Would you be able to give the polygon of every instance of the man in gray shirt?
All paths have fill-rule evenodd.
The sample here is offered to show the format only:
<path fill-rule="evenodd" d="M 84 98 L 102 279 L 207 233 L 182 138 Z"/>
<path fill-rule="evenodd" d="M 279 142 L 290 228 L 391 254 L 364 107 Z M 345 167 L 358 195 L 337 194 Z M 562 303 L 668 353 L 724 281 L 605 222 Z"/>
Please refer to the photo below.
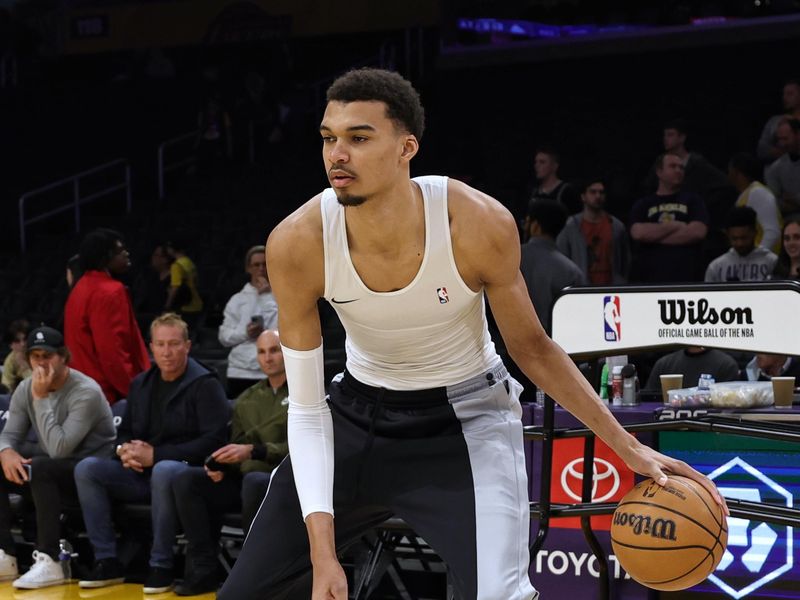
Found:
<path fill-rule="evenodd" d="M 65 577 L 58 560 L 61 512 L 64 505 L 77 506 L 78 498 L 73 476 L 74 467 L 80 459 L 90 456 L 111 456 L 116 433 L 110 408 L 99 386 L 93 379 L 69 367 L 70 354 L 59 331 L 43 326 L 30 331 L 27 344 L 27 356 L 32 368 L 32 376 L 21 382 L 12 396 L 6 424 L 0 436 L 0 461 L 4 477 L 0 479 L 0 578 L 9 579 L 17 576 L 16 552 L 11 530 L 12 517 L 8 493 L 13 492 L 32 496 L 36 512 L 37 548 L 33 553 L 34 563 L 27 573 L 13 582 L 15 588 L 32 589 L 65 583 Z M 27 441 L 31 430 L 36 434 L 37 443 Z"/>
<path fill-rule="evenodd" d="M 775 195 L 784 218 L 797 215 L 800 211 L 800 120 L 794 119 L 784 119 L 778 125 L 776 131 L 776 139 L 779 146 L 784 150 L 784 154 L 769 166 L 765 173 L 766 184 Z"/>
<path fill-rule="evenodd" d="M 550 320 L 551 306 L 556 295 L 564 288 L 569 286 L 586 285 L 586 278 L 578 266 L 560 252 L 556 246 L 555 240 L 564 226 L 567 218 L 566 209 L 554 200 L 538 200 L 530 204 L 528 212 L 529 241 L 521 246 L 521 271 L 533 304 L 545 330 L 550 332 Z"/>
<path fill-rule="evenodd" d="M 777 261 L 777 256 L 768 249 L 755 245 L 757 230 L 757 215 L 754 209 L 747 206 L 736 206 L 729 212 L 726 231 L 731 248 L 725 253 L 713 260 L 706 269 L 705 282 L 750 281 L 763 281 L 769 279 Z"/>

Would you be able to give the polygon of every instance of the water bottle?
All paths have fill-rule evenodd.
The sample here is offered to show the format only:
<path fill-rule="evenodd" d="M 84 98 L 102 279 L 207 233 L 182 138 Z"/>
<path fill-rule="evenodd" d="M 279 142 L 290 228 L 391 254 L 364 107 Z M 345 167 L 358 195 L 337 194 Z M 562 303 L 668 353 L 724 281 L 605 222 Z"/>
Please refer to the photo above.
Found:
<path fill-rule="evenodd" d="M 70 543 L 65 539 L 59 539 L 59 560 L 64 576 L 65 580 L 69 581 L 72 577 L 71 568 L 72 553 L 73 549 Z"/>
<path fill-rule="evenodd" d="M 544 390 L 543 390 L 537 386 L 536 389 L 535 397 L 536 401 L 536 405 L 540 407 L 543 407 L 545 403 L 545 394 Z"/>
<path fill-rule="evenodd" d="M 627 364 L 622 368 L 621 373 L 623 380 L 622 404 L 626 406 L 633 406 L 637 404 L 637 396 L 638 378 L 636 374 L 636 369 L 634 364 Z"/>
<path fill-rule="evenodd" d="M 701 374 L 698 383 L 698 389 L 703 390 L 709 390 L 711 385 L 715 383 L 715 379 L 712 375 L 703 373 L 705 374 Z"/>

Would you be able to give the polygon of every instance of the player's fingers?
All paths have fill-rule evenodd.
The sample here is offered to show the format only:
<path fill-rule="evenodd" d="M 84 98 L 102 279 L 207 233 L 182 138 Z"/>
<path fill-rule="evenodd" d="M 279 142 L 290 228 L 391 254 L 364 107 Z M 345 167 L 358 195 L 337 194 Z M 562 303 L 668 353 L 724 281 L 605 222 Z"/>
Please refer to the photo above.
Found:
<path fill-rule="evenodd" d="M 676 460 L 669 468 L 670 471 L 678 475 L 685 476 L 697 482 L 704 487 L 721 507 L 725 515 L 729 517 L 729 510 L 726 502 L 714 483 L 706 476 L 702 474 L 684 462 Z"/>

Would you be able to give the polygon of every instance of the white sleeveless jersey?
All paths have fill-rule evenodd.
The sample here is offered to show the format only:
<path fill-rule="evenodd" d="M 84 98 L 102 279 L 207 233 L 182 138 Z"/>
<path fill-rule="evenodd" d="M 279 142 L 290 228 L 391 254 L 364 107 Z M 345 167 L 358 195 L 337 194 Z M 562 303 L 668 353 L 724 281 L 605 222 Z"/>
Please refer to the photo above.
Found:
<path fill-rule="evenodd" d="M 361 280 L 351 260 L 347 240 L 345 211 L 330 188 L 323 192 L 321 202 L 325 263 L 325 298 L 337 312 L 346 332 L 346 368 L 356 379 L 373 386 L 396 390 L 413 390 L 452 385 L 495 367 L 500 361 L 488 332 L 483 291 L 473 292 L 458 274 L 453 255 L 447 207 L 447 177 L 427 176 L 412 179 L 422 190 L 425 216 L 425 249 L 420 269 L 409 285 L 400 290 L 389 292 L 373 292 Z"/>

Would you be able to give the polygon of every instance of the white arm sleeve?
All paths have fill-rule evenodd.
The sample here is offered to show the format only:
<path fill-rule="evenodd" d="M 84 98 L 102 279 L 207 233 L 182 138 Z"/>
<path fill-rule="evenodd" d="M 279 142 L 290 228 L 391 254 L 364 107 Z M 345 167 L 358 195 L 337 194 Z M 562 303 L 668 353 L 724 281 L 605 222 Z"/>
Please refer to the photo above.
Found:
<path fill-rule="evenodd" d="M 326 400 L 323 361 L 323 349 L 321 344 L 317 349 L 305 351 L 295 350 L 282 346 L 289 392 L 288 427 L 288 441 L 296 487 L 304 520 L 310 513 L 323 512 L 333 515 L 333 487 L 334 459 L 332 419 Z"/>

